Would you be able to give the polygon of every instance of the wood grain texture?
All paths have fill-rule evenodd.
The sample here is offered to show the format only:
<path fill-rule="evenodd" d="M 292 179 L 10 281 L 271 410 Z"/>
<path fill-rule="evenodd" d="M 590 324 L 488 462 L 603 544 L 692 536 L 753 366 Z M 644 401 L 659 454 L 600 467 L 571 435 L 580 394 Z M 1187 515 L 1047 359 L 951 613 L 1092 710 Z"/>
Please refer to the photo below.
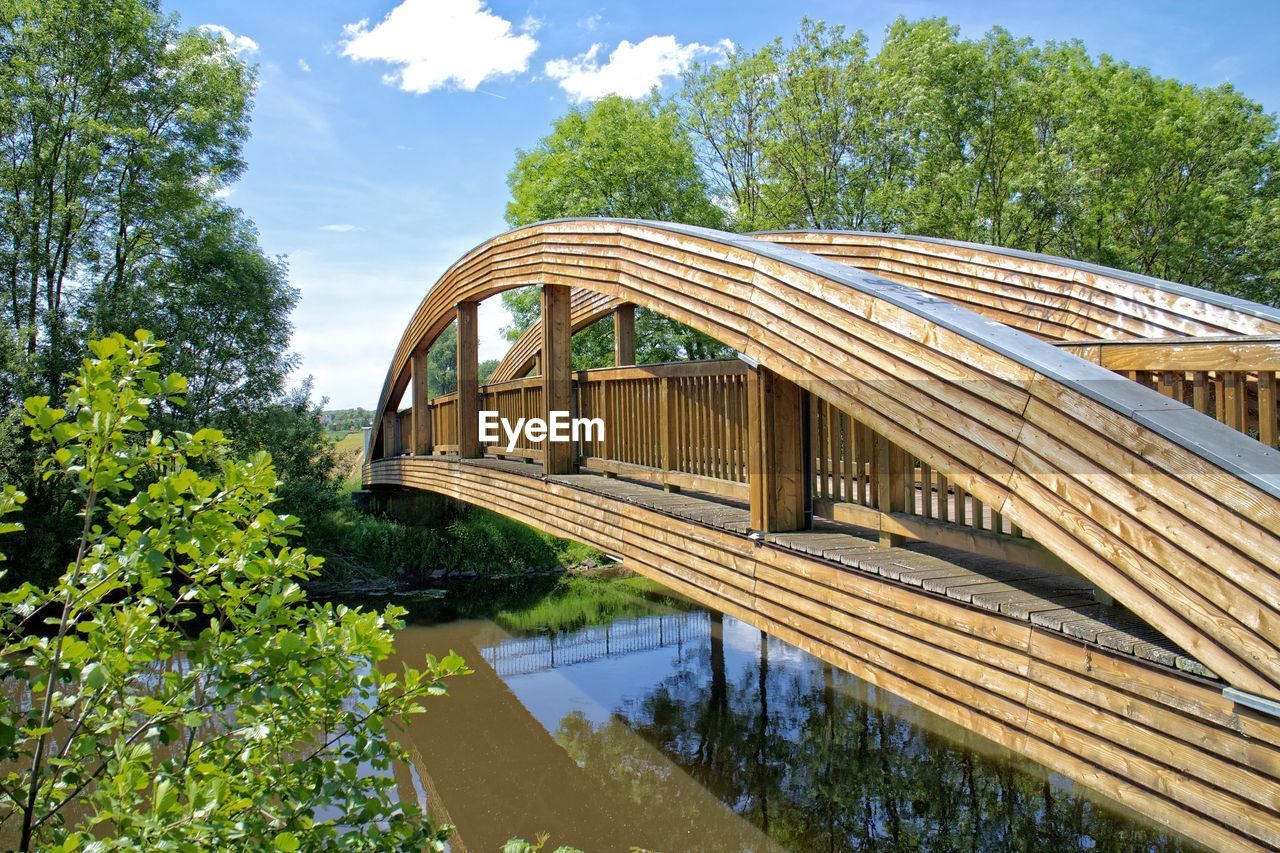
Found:
<path fill-rule="evenodd" d="M 991 739 L 1215 849 L 1260 850 L 1280 845 L 1280 723 L 1240 709 L 1222 696 L 1218 685 L 1168 668 L 1143 664 L 1134 657 L 1074 641 L 1022 620 L 979 609 L 782 547 L 757 545 L 738 535 L 563 483 L 454 460 L 402 456 L 372 463 L 366 470 L 366 482 L 432 490 L 497 511 L 552 534 L 576 539 L 622 557 L 625 565 L 704 604 L 733 615 L 901 697 Z"/>
<path fill-rule="evenodd" d="M 860 422 L 948 480 L 953 492 L 1000 515 L 1001 525 L 1015 525 L 1240 689 L 1280 697 L 1280 456 L 1176 402 L 1019 332 L 939 299 L 843 265 L 758 240 L 699 229 L 638 222 L 586 220 L 546 223 L 506 233 L 466 255 L 430 290 L 402 338 L 379 401 L 379 414 L 404 391 L 411 352 L 430 343 L 448 323 L 453 305 L 537 282 L 585 288 L 667 315 L 717 338 Z M 1263 321 L 1244 312 L 1237 322 L 1225 307 L 1209 305 L 1202 312 L 1231 333 L 1254 333 Z M 1148 320 L 1187 302 L 1155 294 L 1129 300 Z M 1087 287 L 1120 300 L 1117 283 L 1093 276 Z M 686 426 L 696 436 L 707 427 L 703 417 Z M 1211 323 L 1194 318 L 1182 321 L 1185 331 Z"/>
<path fill-rule="evenodd" d="M 478 356 L 478 310 L 479 300 L 460 300 L 455 307 L 457 328 L 456 347 L 456 371 L 457 383 L 455 436 L 460 455 L 466 458 L 481 456 L 483 451 L 479 439 L 478 413 L 479 409 Z M 427 342 L 423 348 L 429 348 L 431 342 Z"/>
<path fill-rule="evenodd" d="M 1280 334 L 1280 312 L 1194 288 L 1086 264 L 989 247 L 897 235 L 836 232 L 764 232 L 754 236 L 872 272 L 941 297 L 990 318 L 1048 340 L 1167 338 Z M 574 291 L 572 310 L 574 332 L 606 316 L 618 302 L 593 289 Z M 540 333 L 532 327 L 512 348 L 494 375 L 498 380 L 522 376 L 531 369 Z M 1220 358 L 1224 350 L 1212 353 L 1198 347 L 1191 351 Z M 1249 343 L 1250 359 L 1258 353 L 1255 343 Z"/>

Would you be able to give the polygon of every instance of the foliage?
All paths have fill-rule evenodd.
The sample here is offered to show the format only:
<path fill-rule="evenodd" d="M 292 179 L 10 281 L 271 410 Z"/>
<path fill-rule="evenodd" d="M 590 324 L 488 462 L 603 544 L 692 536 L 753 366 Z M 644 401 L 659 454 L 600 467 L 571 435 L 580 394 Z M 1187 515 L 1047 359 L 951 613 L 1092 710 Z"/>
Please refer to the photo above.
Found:
<path fill-rule="evenodd" d="M 723 226 L 723 212 L 711 201 L 688 136 L 680 129 L 677 111 L 653 97 L 636 102 L 611 95 L 585 108 L 574 108 L 555 123 L 550 134 L 531 150 L 519 152 L 507 179 L 513 195 L 507 209 L 507 222 L 514 227 L 548 219 L 593 216 L 660 220 L 717 228 Z M 728 354 L 729 350 L 701 333 L 641 308 L 637 312 L 637 359 L 642 361 L 702 358 L 705 352 Z M 576 333 L 572 344 L 575 370 L 612 365 L 612 321 L 603 321 Z M 524 288 L 505 292 L 501 298 L 514 319 L 505 332 L 513 342 L 540 316 L 539 294 L 535 288 Z"/>
<path fill-rule="evenodd" d="M 144 326 L 169 343 L 163 354 L 164 368 L 188 376 L 187 405 L 169 414 L 181 425 L 206 424 L 225 413 L 257 413 L 271 407 L 285 395 L 285 381 L 298 359 L 286 350 L 293 327 L 289 316 L 299 300 L 298 290 L 290 285 L 284 260 L 266 256 L 258 244 L 255 228 L 236 209 L 209 203 L 175 223 L 180 232 L 172 236 L 164 261 L 154 264 L 129 306 L 118 306 L 111 317 L 101 307 L 98 327 L 112 332 Z"/>
<path fill-rule="evenodd" d="M 43 476 L 67 481 L 81 507 L 82 525 L 76 558 L 50 592 L 27 583 L 3 596 L 0 711 L 0 820 L 20 821 L 20 849 L 74 849 L 81 846 L 191 849 L 272 844 L 278 849 L 421 847 L 442 849 L 448 828 L 435 826 L 411 803 L 396 803 L 391 766 L 402 752 L 387 736 L 387 722 L 421 710 L 421 699 L 444 692 L 441 678 L 466 671 L 459 658 L 428 659 L 423 669 L 384 674 L 376 666 L 390 654 L 399 611 L 372 612 L 307 602 L 299 583 L 315 575 L 321 560 L 287 543 L 297 530 L 296 519 L 271 510 L 278 479 L 268 454 L 237 460 L 219 430 L 148 434 L 146 422 L 154 399 L 179 404 L 188 384 L 179 374 L 158 374 L 159 345 L 142 331 L 132 340 L 116 335 L 97 341 L 73 378 L 64 409 L 53 408 L 45 396 L 27 400 L 24 420 L 40 447 Z M 0 511 L 11 511 L 20 494 L 9 486 L 0 498 Z"/>
<path fill-rule="evenodd" d="M 554 538 L 504 516 L 481 509 L 471 509 L 441 525 L 430 527 L 412 525 L 346 508 L 330 514 L 308 526 L 308 547 L 326 558 L 325 579 L 383 579 L 412 586 L 424 584 L 437 569 L 449 574 L 465 571 L 485 575 L 512 575 L 536 566 L 573 565 L 598 558 L 598 552 L 574 542 Z"/>
<path fill-rule="evenodd" d="M 213 424 L 231 433 L 233 450 L 241 454 L 265 452 L 271 456 L 281 481 L 275 491 L 281 510 L 299 518 L 304 541 L 308 536 L 311 525 L 305 520 L 316 519 L 337 508 L 341 502 L 340 491 L 345 475 L 321 417 L 322 402 L 313 405 L 311 381 L 309 377 L 301 385 L 261 406 L 248 409 L 232 409 L 211 420 Z"/>
<path fill-rule="evenodd" d="M 775 41 L 755 51 L 735 49 L 724 64 L 693 66 L 686 75 L 678 106 L 714 195 L 725 200 L 731 226 L 742 231 L 788 228 L 858 229 L 926 235 L 996 244 L 1090 261 L 1280 304 L 1280 246 L 1274 238 L 1280 221 L 1280 146 L 1275 118 L 1228 85 L 1210 89 L 1181 84 L 1105 56 L 1093 59 L 1079 42 L 1036 44 L 997 27 L 978 40 L 963 39 L 945 19 L 899 20 L 890 26 L 878 54 L 869 55 L 864 34 L 806 20 L 790 46 Z"/>
<path fill-rule="evenodd" d="M 370 410 L 359 407 L 347 409 L 325 410 L 321 412 L 320 419 L 326 431 L 337 437 L 360 431 L 365 427 L 371 425 L 372 418 L 374 413 Z"/>
<path fill-rule="evenodd" d="M 611 95 L 585 108 L 575 108 L 553 124 L 552 132 L 531 150 L 517 152 L 517 160 L 507 179 L 513 196 L 505 216 L 512 227 L 553 218 L 588 216 L 655 219 L 715 227 L 722 222 L 722 213 L 709 200 L 688 139 L 679 130 L 678 114 L 654 97 L 638 102 Z"/>
<path fill-rule="evenodd" d="M 0 219 L 5 324 L 18 332 L 31 374 L 51 396 L 59 394 L 61 378 L 78 346 L 74 322 L 96 325 L 130 299 L 150 264 L 161 256 L 178 222 L 212 200 L 212 193 L 239 174 L 253 75 L 214 34 L 183 30 L 160 14 L 156 0 L 5 0 L 0 5 L 0 39 L 6 56 L 0 74 L 0 148 L 6 168 Z"/>
<path fill-rule="evenodd" d="M 0 466 L 0 481 L 18 484 L 29 497 L 27 529 L 11 544 L 27 579 L 44 582 L 56 576 L 75 543 L 76 503 L 63 481 L 33 478 L 36 451 L 21 428 L 22 400 L 31 395 L 60 398 L 67 373 L 89 337 L 147 327 L 172 344 L 160 352 L 162 371 L 188 375 L 187 405 L 179 410 L 156 402 L 157 426 L 193 431 L 197 425 L 233 427 L 242 451 L 271 450 L 289 484 L 281 490 L 290 510 L 311 508 L 337 487 L 323 478 L 328 463 L 318 443 L 304 441 L 299 446 L 316 450 L 311 472 L 298 463 L 294 440 L 310 430 L 314 414 L 285 389 L 296 359 L 287 349 L 298 292 L 288 284 L 286 263 L 263 252 L 252 222 L 220 199 L 220 191 L 240 175 L 255 76 L 217 34 L 182 27 L 159 11 L 158 0 L 0 0 L 0 94 L 0 155 L 5 163 L 0 198 Z"/>

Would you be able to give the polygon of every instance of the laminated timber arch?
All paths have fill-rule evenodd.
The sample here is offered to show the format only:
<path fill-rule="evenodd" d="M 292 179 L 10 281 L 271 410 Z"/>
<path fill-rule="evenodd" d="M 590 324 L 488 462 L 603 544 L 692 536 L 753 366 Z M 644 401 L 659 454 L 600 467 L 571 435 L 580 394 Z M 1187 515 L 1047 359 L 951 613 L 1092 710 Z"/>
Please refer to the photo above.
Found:
<path fill-rule="evenodd" d="M 405 391 L 413 352 L 424 350 L 453 318 L 454 307 L 524 285 L 554 284 L 578 287 L 657 311 L 703 331 L 862 421 L 992 507 L 1239 689 L 1274 697 L 1280 689 L 1280 455 L 1181 405 L 1004 325 L 914 289 L 791 248 L 703 229 L 633 221 L 572 220 L 538 224 L 504 234 L 466 254 L 431 289 L 406 329 L 383 387 L 374 424 Z"/>
<path fill-rule="evenodd" d="M 1280 334 L 1280 311 L 1206 290 L 1091 264 L 1022 251 L 933 238 L 846 231 L 778 231 L 749 235 L 871 272 L 928 293 L 1045 340 L 1072 341 Z M 539 331 L 536 322 L 512 347 L 491 378 L 496 382 L 522 377 L 532 369 L 539 344 Z M 572 296 L 572 328 L 575 332 L 609 315 L 619 302 L 599 292 L 579 289 Z"/>

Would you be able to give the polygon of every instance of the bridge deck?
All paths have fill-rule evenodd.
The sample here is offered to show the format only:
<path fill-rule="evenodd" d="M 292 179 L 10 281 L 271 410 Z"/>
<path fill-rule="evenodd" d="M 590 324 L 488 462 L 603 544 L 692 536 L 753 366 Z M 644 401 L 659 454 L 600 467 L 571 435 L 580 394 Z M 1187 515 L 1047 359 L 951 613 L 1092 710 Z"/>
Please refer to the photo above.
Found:
<path fill-rule="evenodd" d="M 928 543 L 913 542 L 901 547 L 884 548 L 876 540 L 876 532 L 815 518 L 812 531 L 768 534 L 765 539 L 772 545 L 815 556 L 852 570 L 869 573 L 971 606 L 1011 616 L 1066 636 L 1205 678 L 1218 678 L 1214 673 L 1122 607 L 1097 603 L 1090 585 L 1082 580 L 1054 575 Z M 747 504 L 699 492 L 670 493 L 655 485 L 590 473 L 552 476 L 548 479 L 701 524 L 743 534 L 750 530 Z M 492 468 L 541 479 L 541 465 L 509 460 L 469 458 L 464 464 Z"/>

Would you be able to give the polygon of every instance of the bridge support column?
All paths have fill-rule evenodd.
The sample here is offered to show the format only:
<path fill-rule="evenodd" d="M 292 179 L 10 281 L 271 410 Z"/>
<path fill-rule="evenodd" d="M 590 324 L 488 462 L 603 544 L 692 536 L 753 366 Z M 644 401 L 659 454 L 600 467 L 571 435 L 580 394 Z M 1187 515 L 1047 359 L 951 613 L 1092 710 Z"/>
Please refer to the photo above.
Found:
<path fill-rule="evenodd" d="M 456 352 L 458 443 L 460 458 L 477 458 L 484 454 L 479 440 L 478 407 L 479 394 L 478 371 L 478 302 L 468 301 L 457 304 L 457 347 Z"/>
<path fill-rule="evenodd" d="M 748 375 L 748 475 L 751 528 L 763 532 L 779 532 L 806 529 L 806 501 L 808 486 L 805 475 L 805 447 L 807 431 L 804 427 L 804 393 L 799 386 L 763 367 L 759 367 Z"/>
<path fill-rule="evenodd" d="M 425 349 L 412 353 L 412 436 L 410 451 L 415 455 L 430 455 L 432 442 L 428 379 L 429 352 Z"/>
<path fill-rule="evenodd" d="M 544 415 L 549 423 L 553 411 L 573 412 L 571 362 L 570 287 L 563 285 L 544 285 L 541 292 L 542 366 L 542 380 Z M 549 440 L 543 442 L 543 474 L 556 474 L 573 473 L 575 445 L 571 442 L 554 442 Z M 606 431 L 612 426 L 606 423 Z"/>
<path fill-rule="evenodd" d="M 631 303 L 623 303 L 614 310 L 614 367 L 634 365 L 636 360 L 635 335 L 635 305 Z"/>
<path fill-rule="evenodd" d="M 383 416 L 382 429 L 382 458 L 391 458 L 399 455 L 400 450 L 399 419 L 398 413 L 392 406 Z"/>

